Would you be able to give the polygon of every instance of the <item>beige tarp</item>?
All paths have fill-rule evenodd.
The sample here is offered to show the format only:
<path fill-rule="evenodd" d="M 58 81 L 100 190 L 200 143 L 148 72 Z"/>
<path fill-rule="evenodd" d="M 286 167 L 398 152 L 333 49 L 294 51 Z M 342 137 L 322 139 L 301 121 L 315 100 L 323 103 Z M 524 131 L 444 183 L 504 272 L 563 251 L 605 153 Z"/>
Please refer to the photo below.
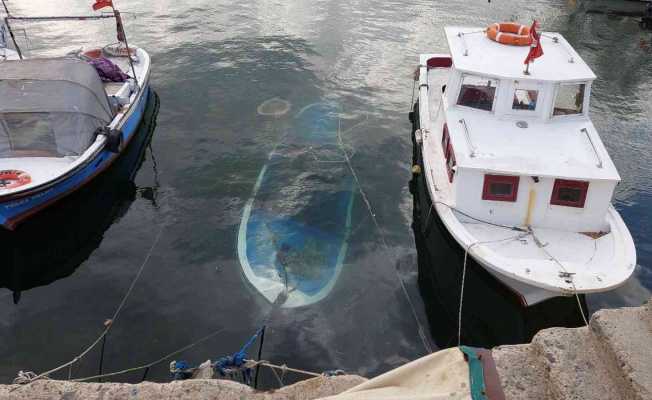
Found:
<path fill-rule="evenodd" d="M 450 348 L 429 355 L 397 368 L 352 388 L 338 395 L 320 399 L 321 400 L 387 400 L 391 399 L 404 400 L 470 400 L 469 368 L 462 352 L 457 348 Z"/>

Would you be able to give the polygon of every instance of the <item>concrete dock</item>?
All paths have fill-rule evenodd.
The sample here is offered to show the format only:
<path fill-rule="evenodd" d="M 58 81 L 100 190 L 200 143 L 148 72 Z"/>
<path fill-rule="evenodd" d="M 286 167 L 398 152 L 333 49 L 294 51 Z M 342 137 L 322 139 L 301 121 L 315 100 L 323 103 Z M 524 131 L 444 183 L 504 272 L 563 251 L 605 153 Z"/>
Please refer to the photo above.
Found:
<path fill-rule="evenodd" d="M 569 400 L 573 399 L 638 400 L 652 400 L 652 299 L 641 307 L 601 310 L 593 315 L 588 327 L 576 328 L 551 328 L 539 332 L 530 344 L 502 346 L 493 349 L 493 355 L 504 392 L 506 400 Z M 0 385 L 0 399 L 55 399 L 76 400 L 159 399 L 163 400 L 208 399 L 233 400 L 308 400 L 337 394 L 367 380 L 358 376 L 345 376 L 313 378 L 273 391 L 261 392 L 236 382 L 212 379 L 197 379 L 160 384 L 148 382 L 137 384 L 107 383 L 78 383 L 50 380 L 38 381 L 26 386 Z"/>

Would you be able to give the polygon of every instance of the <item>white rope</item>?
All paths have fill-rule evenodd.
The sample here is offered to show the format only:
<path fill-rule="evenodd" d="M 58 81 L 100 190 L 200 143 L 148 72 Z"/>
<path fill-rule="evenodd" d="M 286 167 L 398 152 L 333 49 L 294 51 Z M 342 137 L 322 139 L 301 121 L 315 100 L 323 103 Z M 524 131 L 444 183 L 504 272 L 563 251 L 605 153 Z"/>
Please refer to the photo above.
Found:
<path fill-rule="evenodd" d="M 135 286 L 150 258 L 154 250 L 160 239 L 163 229 L 163 225 L 161 225 L 153 243 L 149 249 L 145 258 L 141 264 L 136 275 L 132 281 L 131 284 L 109 322 L 105 324 L 105 328 L 101 334 L 97 338 L 94 342 L 78 355 L 69 361 L 59 366 L 34 376 L 28 381 L 23 383 L 28 384 L 36 380 L 46 377 L 67 367 L 70 367 L 80 360 L 98 344 L 108 333 L 118 317 Z"/>
<path fill-rule="evenodd" d="M 545 249 L 545 247 L 541 241 L 536 236 L 533 229 L 530 226 L 529 231 L 537 245 L 550 259 L 556 263 L 569 278 L 569 282 L 572 286 L 574 295 L 576 299 L 582 319 L 586 326 L 590 325 L 589 324 L 588 319 L 584 312 L 578 292 L 571 274 L 558 259 Z"/>
<path fill-rule="evenodd" d="M 484 244 L 503 242 L 515 240 L 519 240 L 529 235 L 529 233 L 527 232 L 518 235 L 500 239 L 488 241 L 476 242 L 469 245 L 465 250 L 463 265 L 461 286 L 460 293 L 459 307 L 458 314 L 458 346 L 462 345 L 461 344 L 462 316 L 463 302 L 467 264 L 468 255 L 471 250 L 473 246 Z"/>
<path fill-rule="evenodd" d="M 17 376 L 13 381 L 14 384 L 20 384 L 20 385 L 28 383 L 33 380 L 36 376 L 35 372 L 29 371 L 24 371 L 20 370 Z"/>
<path fill-rule="evenodd" d="M 318 377 L 326 375 L 318 373 L 290 367 L 284 364 L 280 365 L 270 363 L 269 361 L 263 360 L 245 360 L 247 363 L 249 368 L 255 367 L 259 365 L 267 367 L 273 370 L 280 370 L 284 376 L 286 372 L 293 372 L 309 376 Z"/>
<path fill-rule="evenodd" d="M 468 253 L 472 245 L 466 248 L 465 250 L 463 266 L 462 277 L 459 305 L 458 316 L 458 347 L 461 346 L 461 340 L 462 318 L 463 302 L 465 282 L 466 271 L 467 263 Z"/>
<path fill-rule="evenodd" d="M 390 248 L 385 238 L 384 232 L 380 226 L 373 211 L 372 207 L 368 198 L 353 167 L 348 154 L 345 150 L 343 142 L 342 142 L 340 126 L 341 121 L 338 121 L 338 140 L 343 152 L 347 165 L 354 179 L 359 190 L 359 192 L 365 204 L 375 226 L 380 235 L 381 241 L 386 251 L 390 251 Z M 428 353 L 432 353 L 433 351 L 424 329 L 419 319 L 414 305 L 401 276 L 395 267 L 394 270 L 400 283 L 402 291 L 410 306 L 413 316 L 418 328 L 418 333 L 425 349 Z M 395 254 L 395 255 L 398 260 L 398 254 Z"/>

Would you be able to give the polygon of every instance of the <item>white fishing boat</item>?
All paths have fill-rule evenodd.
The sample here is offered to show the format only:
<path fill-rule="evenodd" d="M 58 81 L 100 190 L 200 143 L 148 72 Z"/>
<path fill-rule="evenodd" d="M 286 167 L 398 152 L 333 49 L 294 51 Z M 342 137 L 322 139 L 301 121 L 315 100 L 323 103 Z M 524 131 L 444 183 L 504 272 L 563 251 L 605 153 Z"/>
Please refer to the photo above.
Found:
<path fill-rule="evenodd" d="M 453 243 L 460 262 L 444 268 L 461 268 L 473 264 L 483 268 L 518 294 L 523 304 L 530 306 L 552 297 L 609 291 L 621 285 L 632 275 L 636 265 L 635 246 L 627 227 L 611 203 L 615 187 L 621 179 L 589 115 L 591 88 L 596 76 L 561 34 L 550 32 L 528 35 L 529 27 L 512 24 L 496 24 L 488 28 L 445 27 L 450 54 L 424 54 L 420 56 L 418 103 L 411 115 L 414 126 L 415 162 L 413 169 L 417 182 L 425 188 L 420 204 L 422 226 L 438 230 Z M 524 61 L 536 48 L 528 46 L 527 35 L 546 52 L 525 68 Z"/>
<path fill-rule="evenodd" d="M 119 13 L 115 8 L 112 13 L 84 16 L 60 16 L 20 17 L 11 15 L 6 7 L 0 37 L 0 225 L 11 231 L 22 221 L 82 187 L 111 165 L 130 143 L 142 118 L 149 95 L 150 57 L 144 49 L 128 45 Z M 49 59 L 25 59 L 8 22 L 14 20 L 33 21 L 88 20 L 113 17 L 116 21 L 118 43 Z M 98 0 L 92 8 L 114 7 L 110 0 Z M 14 48 L 8 48 L 10 38 Z"/>

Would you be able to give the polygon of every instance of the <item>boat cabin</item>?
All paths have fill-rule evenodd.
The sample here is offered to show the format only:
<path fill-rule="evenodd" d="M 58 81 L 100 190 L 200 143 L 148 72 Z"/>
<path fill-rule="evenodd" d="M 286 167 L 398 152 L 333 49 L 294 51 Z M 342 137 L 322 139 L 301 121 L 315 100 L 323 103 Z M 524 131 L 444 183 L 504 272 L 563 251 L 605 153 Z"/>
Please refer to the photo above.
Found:
<path fill-rule="evenodd" d="M 116 113 L 116 107 L 109 99 L 104 85 L 95 69 L 84 61 L 69 58 L 35 59 L 15 61 L 3 61 L 0 70 L 0 171 L 27 171 L 30 181 L 17 187 L 3 186 L 3 194 L 36 186 L 64 174 L 83 161 L 83 155 L 95 141 L 98 128 L 109 126 Z"/>
<path fill-rule="evenodd" d="M 614 189 L 620 178 L 589 116 L 589 104 L 594 73 L 562 36 L 556 33 L 543 33 L 541 39 L 544 55 L 532 62 L 526 75 L 524 61 L 530 47 L 510 46 L 491 41 L 480 29 L 451 27 L 445 29 L 451 58 L 426 55 L 421 61 L 429 69 L 428 85 L 434 84 L 430 70 L 440 68 L 447 70 L 447 80 L 439 92 L 429 85 L 430 104 L 439 104 L 439 109 L 431 109 L 430 135 L 440 135 L 450 186 L 450 200 L 456 208 L 483 220 L 513 226 L 534 226 L 581 232 L 607 232 L 608 228 L 605 217 Z M 441 96 L 441 101 L 435 101 L 434 96 Z"/>

